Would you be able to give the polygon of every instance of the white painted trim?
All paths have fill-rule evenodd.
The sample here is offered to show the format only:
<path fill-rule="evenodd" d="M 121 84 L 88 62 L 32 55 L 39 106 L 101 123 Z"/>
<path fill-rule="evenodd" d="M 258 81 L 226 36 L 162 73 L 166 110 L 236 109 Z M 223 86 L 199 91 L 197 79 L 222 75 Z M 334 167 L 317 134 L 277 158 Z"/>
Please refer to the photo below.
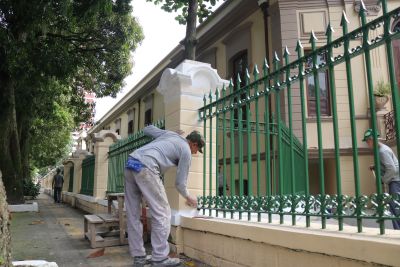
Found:
<path fill-rule="evenodd" d="M 8 205 L 8 208 L 10 212 L 38 212 L 39 210 L 38 203 L 36 202 L 31 203 L 33 204 L 24 204 L 12 205 Z"/>

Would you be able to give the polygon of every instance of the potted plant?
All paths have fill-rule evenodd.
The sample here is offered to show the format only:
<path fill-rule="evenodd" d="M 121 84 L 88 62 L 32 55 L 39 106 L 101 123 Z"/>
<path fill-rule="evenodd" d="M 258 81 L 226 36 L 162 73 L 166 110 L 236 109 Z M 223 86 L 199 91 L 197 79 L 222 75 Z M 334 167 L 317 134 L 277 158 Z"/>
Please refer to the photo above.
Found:
<path fill-rule="evenodd" d="M 385 109 L 385 105 L 388 101 L 389 100 L 389 96 L 391 93 L 391 88 L 389 84 L 382 81 L 379 81 L 375 86 L 374 90 L 375 106 L 377 111 L 383 110 Z"/>

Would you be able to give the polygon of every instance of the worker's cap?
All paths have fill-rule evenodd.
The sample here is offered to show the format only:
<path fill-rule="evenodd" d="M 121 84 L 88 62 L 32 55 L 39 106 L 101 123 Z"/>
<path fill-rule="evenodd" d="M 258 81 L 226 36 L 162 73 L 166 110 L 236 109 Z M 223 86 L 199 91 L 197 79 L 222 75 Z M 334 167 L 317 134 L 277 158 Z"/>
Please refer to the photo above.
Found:
<path fill-rule="evenodd" d="M 372 138 L 373 138 L 373 131 L 370 127 L 370 129 L 367 129 L 364 134 L 364 137 L 362 141 L 365 142 L 367 139 Z M 376 135 L 379 136 L 379 133 Z"/>
<path fill-rule="evenodd" d="M 199 132 L 195 130 L 196 131 L 192 131 L 186 138 L 187 140 L 197 144 L 198 147 L 198 151 L 201 153 L 203 153 L 202 148 L 204 147 L 205 143 L 205 142 L 202 136 Z"/>

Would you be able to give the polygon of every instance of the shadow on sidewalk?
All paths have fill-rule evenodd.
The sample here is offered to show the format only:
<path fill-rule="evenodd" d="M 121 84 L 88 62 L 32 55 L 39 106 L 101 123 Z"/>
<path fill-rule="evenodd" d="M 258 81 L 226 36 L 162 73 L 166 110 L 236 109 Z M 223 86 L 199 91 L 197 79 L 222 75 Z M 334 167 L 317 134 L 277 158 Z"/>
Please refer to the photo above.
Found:
<path fill-rule="evenodd" d="M 90 266 L 100 267 L 117 266 L 132 266 L 132 259 L 129 253 L 127 245 L 121 246 L 106 247 L 105 249 L 91 249 L 88 241 L 84 239 L 83 226 L 83 215 L 87 213 L 80 210 L 72 208 L 65 204 L 54 203 L 54 200 L 49 196 L 42 193 L 37 199 L 39 206 L 39 212 L 13 213 L 11 223 L 12 249 L 12 257 L 13 261 L 24 260 L 45 260 L 51 262 L 56 262 L 60 267 Z M 180 256 L 182 262 L 182 266 L 202 266 L 207 267 L 208 265 L 199 262 L 186 257 L 184 255 Z M 151 252 L 151 246 L 148 242 L 145 250 L 150 254 Z M 89 254 L 96 257 L 88 258 Z"/>

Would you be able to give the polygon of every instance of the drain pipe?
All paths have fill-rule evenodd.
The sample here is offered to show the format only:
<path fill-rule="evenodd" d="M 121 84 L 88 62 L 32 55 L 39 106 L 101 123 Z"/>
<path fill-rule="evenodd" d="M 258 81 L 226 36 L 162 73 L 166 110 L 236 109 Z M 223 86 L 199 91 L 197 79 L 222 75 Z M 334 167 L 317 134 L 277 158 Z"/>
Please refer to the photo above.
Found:
<path fill-rule="evenodd" d="M 266 58 L 268 62 L 268 64 L 271 64 L 269 57 L 269 26 L 268 22 L 269 14 L 269 0 L 258 0 L 258 4 L 261 9 L 263 13 L 264 21 L 264 25 L 265 43 L 265 48 Z"/>

